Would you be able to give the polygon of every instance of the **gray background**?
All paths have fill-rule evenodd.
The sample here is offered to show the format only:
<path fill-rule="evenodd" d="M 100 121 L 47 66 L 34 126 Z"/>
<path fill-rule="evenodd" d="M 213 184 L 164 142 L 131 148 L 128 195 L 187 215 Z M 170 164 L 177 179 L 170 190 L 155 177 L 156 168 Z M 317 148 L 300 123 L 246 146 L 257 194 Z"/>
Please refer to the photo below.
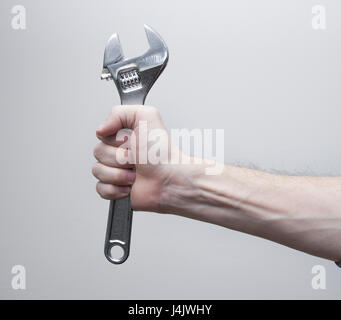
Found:
<path fill-rule="evenodd" d="M 2 1 L 0 7 L 1 150 L 0 255 L 0 298 L 55 298 L 168 299 L 287 298 L 341 298 L 341 271 L 331 262 L 313 257 L 270 242 L 215 226 L 178 217 L 138 212 L 134 217 L 131 256 L 125 264 L 117 267 L 108 263 L 103 254 L 108 202 L 99 198 L 95 192 L 95 181 L 90 172 L 93 161 L 92 150 L 96 143 L 95 130 L 119 100 L 114 85 L 99 80 L 105 43 L 114 31 L 119 32 L 126 56 L 141 54 L 148 47 L 142 25 L 147 22 L 162 35 L 170 49 L 169 65 L 150 93 L 147 102 L 158 107 L 168 128 L 225 128 L 225 162 L 259 166 L 266 170 L 284 170 L 292 173 L 341 174 L 340 123 L 340 58 L 341 4 L 339 0 L 299 1 L 295 0 L 171 1 L 124 1 L 44 0 Z M 27 31 L 16 31 L 11 28 L 11 7 L 16 4 L 24 4 L 27 10 Z M 327 5 L 327 30 L 314 31 L 311 26 L 311 7 L 316 4 Z M 16 264 L 25 265 L 27 272 L 27 291 L 16 291 L 11 288 L 11 267 Z M 316 264 L 325 265 L 327 272 L 327 290 L 314 291 L 311 286 L 311 269 Z"/>

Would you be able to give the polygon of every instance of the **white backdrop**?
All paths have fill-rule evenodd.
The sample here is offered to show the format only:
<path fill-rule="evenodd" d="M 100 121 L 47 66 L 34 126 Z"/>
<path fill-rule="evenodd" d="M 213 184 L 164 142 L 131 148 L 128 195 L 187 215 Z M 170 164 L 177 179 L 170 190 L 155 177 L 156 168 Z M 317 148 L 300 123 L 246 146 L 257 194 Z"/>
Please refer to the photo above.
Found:
<path fill-rule="evenodd" d="M 113 32 L 119 32 L 126 56 L 142 54 L 147 47 L 143 24 L 148 23 L 162 35 L 170 50 L 169 64 L 145 102 L 158 107 L 168 128 L 225 128 L 225 162 L 299 174 L 341 174 L 340 123 L 340 60 L 341 2 L 336 0 L 320 0 L 318 4 L 325 5 L 327 16 L 327 30 L 313 30 L 312 25 L 312 8 L 317 2 L 309 0 L 157 1 L 25 0 L 27 30 L 11 29 L 11 9 L 16 2 L 2 0 L 0 6 L 0 34 L 2 43 L 0 53 L 1 108 L 0 113 L 1 129 L 0 276 L 0 298 L 68 298 L 153 299 L 302 298 L 341 298 L 341 271 L 331 262 L 316 258 L 270 242 L 215 226 L 174 216 L 139 212 L 134 214 L 131 256 L 125 264 L 118 266 L 109 264 L 103 255 L 108 203 L 97 196 L 91 170 L 93 159 L 92 150 L 96 142 L 95 130 L 107 115 L 113 105 L 119 102 L 114 84 L 99 81 L 106 41 Z M 27 290 L 13 290 L 11 286 L 11 267 L 18 264 L 26 266 Z M 313 265 L 324 265 L 327 272 L 327 290 L 313 290 L 311 285 Z"/>

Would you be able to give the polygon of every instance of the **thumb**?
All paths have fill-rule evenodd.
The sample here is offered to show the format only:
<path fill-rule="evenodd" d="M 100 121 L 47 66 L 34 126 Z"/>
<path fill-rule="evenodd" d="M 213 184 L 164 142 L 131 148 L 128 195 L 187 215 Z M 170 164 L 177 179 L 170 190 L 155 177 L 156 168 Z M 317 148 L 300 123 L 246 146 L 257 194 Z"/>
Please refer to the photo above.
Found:
<path fill-rule="evenodd" d="M 128 129 L 134 129 L 135 125 L 136 115 L 137 111 L 143 106 L 133 105 L 125 106 L 119 105 L 121 106 L 114 106 L 109 116 L 105 122 L 96 130 L 96 135 L 99 137 L 107 137 L 115 134 L 121 129 L 127 128 Z"/>

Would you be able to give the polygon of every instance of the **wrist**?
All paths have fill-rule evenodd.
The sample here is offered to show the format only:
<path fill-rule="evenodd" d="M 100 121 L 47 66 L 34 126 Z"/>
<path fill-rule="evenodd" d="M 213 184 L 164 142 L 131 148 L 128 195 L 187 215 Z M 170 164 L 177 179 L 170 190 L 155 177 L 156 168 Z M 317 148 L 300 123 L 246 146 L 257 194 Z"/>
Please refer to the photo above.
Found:
<path fill-rule="evenodd" d="M 194 164 L 192 158 L 189 164 L 184 164 L 174 165 L 168 178 L 162 187 L 160 199 L 160 208 L 161 212 L 187 216 L 194 211 L 200 199 L 200 189 L 197 185 L 196 181 L 205 173 L 205 166 L 198 164 Z"/>

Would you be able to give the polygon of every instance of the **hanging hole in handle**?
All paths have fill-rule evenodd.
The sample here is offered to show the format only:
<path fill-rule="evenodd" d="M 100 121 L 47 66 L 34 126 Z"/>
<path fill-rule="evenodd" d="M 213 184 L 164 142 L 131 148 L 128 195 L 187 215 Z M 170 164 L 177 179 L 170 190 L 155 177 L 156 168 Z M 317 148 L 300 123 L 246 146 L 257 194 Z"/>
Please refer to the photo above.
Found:
<path fill-rule="evenodd" d="M 110 257 L 112 261 L 117 262 L 121 261 L 124 256 L 124 250 L 122 246 L 116 244 L 112 246 L 109 251 Z"/>

